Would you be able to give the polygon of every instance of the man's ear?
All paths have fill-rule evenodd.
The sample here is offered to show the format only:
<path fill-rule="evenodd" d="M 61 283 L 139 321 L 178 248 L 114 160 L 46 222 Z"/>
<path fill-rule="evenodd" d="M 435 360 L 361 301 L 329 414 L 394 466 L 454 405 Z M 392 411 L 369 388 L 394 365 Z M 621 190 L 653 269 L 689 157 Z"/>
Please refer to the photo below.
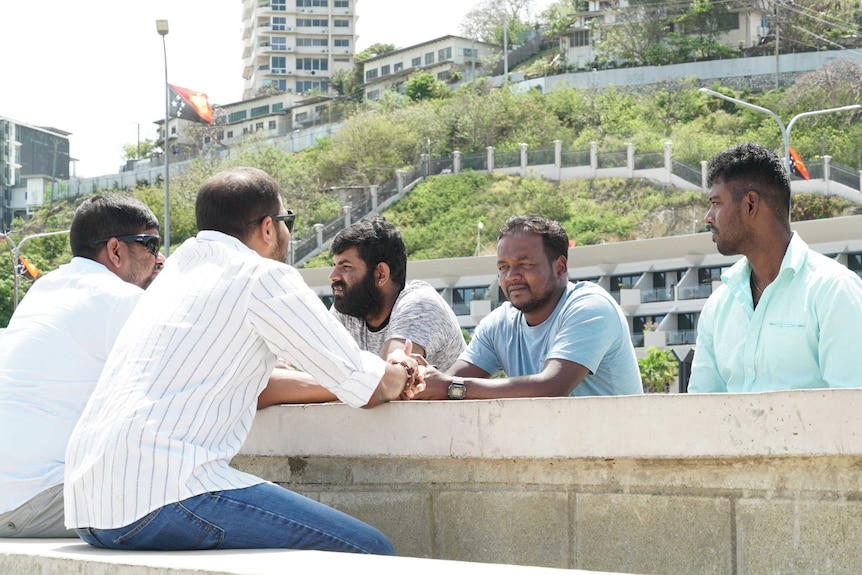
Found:
<path fill-rule="evenodd" d="M 564 276 L 568 279 L 567 257 L 563 256 L 559 256 L 554 263 L 556 271 L 558 277 L 562 277 Z"/>
<path fill-rule="evenodd" d="M 753 216 L 762 205 L 762 199 L 759 194 L 755 191 L 752 190 L 747 192 L 743 198 L 744 203 L 748 213 Z"/>
<path fill-rule="evenodd" d="M 110 238 L 106 243 L 104 248 L 99 253 L 96 258 L 97 261 L 112 271 L 120 269 L 124 262 L 125 255 L 122 251 L 121 242 L 115 238 Z"/>
<path fill-rule="evenodd" d="M 383 262 L 379 262 L 374 269 L 375 279 L 375 285 L 381 286 L 388 282 L 391 276 L 391 271 L 389 265 Z"/>

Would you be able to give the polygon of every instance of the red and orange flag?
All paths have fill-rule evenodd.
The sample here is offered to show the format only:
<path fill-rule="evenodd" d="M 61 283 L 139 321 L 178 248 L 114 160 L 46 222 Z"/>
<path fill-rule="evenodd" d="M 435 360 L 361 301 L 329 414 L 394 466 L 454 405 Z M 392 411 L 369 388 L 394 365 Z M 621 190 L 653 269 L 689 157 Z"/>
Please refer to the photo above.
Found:
<path fill-rule="evenodd" d="M 168 84 L 170 91 L 170 116 L 176 118 L 180 118 L 195 122 L 206 123 L 212 123 L 213 119 L 213 111 L 206 94 L 202 92 L 191 90 Z"/>
<path fill-rule="evenodd" d="M 790 163 L 791 172 L 806 180 L 810 180 L 810 176 L 799 154 L 791 147 L 789 147 Z"/>

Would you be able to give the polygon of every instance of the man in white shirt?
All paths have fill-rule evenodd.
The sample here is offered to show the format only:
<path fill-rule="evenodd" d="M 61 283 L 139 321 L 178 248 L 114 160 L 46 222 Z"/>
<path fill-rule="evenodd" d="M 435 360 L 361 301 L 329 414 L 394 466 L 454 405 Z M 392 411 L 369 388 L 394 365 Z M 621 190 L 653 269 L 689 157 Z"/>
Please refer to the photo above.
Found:
<path fill-rule="evenodd" d="M 104 548 L 171 550 L 227 548 L 286 548 L 390 554 L 395 552 L 385 535 L 354 518 L 229 466 L 253 423 L 257 401 L 279 357 L 304 370 L 343 401 L 354 407 L 371 407 L 422 388 L 423 371 L 411 354 L 411 342 L 385 359 L 360 349 L 293 268 L 284 264 L 295 215 L 283 207 L 280 187 L 269 175 L 255 168 L 234 168 L 215 175 L 203 184 L 196 200 L 197 237 L 189 239 L 168 259 L 158 281 L 145 293 L 121 333 L 67 448 L 66 521 L 87 543 Z"/>
<path fill-rule="evenodd" d="M 66 443 L 101 372 L 109 352 L 120 329 L 164 259 L 159 253 L 158 221 L 150 209 L 127 195 L 105 194 L 88 198 L 77 208 L 71 225 L 70 238 L 73 260 L 36 280 L 13 314 L 0 346 L 0 537 L 74 537 L 64 526 L 62 487 Z"/>

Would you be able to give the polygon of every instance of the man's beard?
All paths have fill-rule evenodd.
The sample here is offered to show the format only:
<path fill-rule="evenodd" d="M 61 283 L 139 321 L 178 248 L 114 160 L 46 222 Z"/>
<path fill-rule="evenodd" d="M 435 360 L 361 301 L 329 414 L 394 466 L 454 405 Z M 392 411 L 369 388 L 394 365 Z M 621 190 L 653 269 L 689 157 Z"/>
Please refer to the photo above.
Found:
<path fill-rule="evenodd" d="M 359 318 L 364 318 L 381 310 L 383 305 L 383 295 L 375 284 L 373 272 L 367 271 L 361 282 L 349 289 L 343 281 L 333 282 L 332 287 L 341 287 L 343 295 L 335 298 L 333 304 L 336 310 L 343 314 Z"/>
<path fill-rule="evenodd" d="M 553 290 L 551 288 L 539 297 L 534 296 L 524 303 L 519 305 L 511 304 L 522 313 L 529 313 L 537 310 L 549 303 L 553 295 Z"/>

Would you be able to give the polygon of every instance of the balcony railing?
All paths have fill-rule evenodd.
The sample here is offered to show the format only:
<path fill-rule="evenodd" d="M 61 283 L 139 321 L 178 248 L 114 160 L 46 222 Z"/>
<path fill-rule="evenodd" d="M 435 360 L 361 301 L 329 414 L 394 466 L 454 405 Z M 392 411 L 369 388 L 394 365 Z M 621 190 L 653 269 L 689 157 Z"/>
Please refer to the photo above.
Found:
<path fill-rule="evenodd" d="M 712 291 L 712 283 L 708 284 L 703 284 L 695 286 L 677 286 L 677 300 L 707 299 L 711 295 Z"/>
<path fill-rule="evenodd" d="M 670 301 L 674 301 L 674 288 L 670 287 L 664 287 L 666 288 L 645 289 L 641 289 L 641 303 L 646 303 Z"/>
<path fill-rule="evenodd" d="M 680 330 L 676 331 L 668 331 L 666 334 L 666 339 L 667 345 L 693 345 L 696 341 L 696 330 Z"/>

